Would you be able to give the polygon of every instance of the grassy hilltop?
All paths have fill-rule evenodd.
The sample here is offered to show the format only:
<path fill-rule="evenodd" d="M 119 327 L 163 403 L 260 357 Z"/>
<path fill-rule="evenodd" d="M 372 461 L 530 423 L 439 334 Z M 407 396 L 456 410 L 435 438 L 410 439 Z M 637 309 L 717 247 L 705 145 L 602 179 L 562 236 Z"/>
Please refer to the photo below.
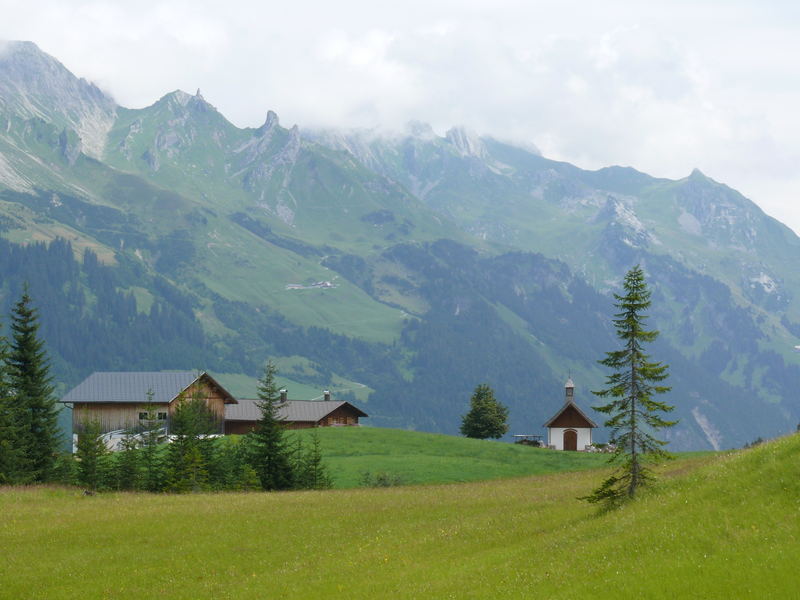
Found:
<path fill-rule="evenodd" d="M 576 498 L 598 483 L 600 472 L 589 471 L 462 484 L 319 492 L 185 495 L 108 494 L 88 498 L 67 489 L 7 489 L 0 493 L 0 546 L 6 549 L 0 568 L 0 597 L 75 598 L 128 597 L 167 598 L 367 598 L 382 597 L 571 598 L 729 598 L 736 597 L 787 598 L 796 595 L 800 526 L 799 436 L 792 436 L 746 451 L 681 459 L 664 467 L 658 488 L 621 510 L 604 516 Z"/>
<path fill-rule="evenodd" d="M 470 439 L 438 434 L 368 427 L 353 428 L 320 428 L 313 430 L 319 436 L 325 460 L 329 467 L 336 488 L 351 488 L 360 485 L 365 472 L 374 475 L 385 474 L 397 478 L 401 484 L 424 484 L 466 482 L 529 475 L 536 475 L 596 468 L 606 464 L 607 456 L 596 454 L 558 452 L 493 441 Z M 304 444 L 309 442 L 312 430 L 301 430 L 292 433 L 300 434 Z"/>

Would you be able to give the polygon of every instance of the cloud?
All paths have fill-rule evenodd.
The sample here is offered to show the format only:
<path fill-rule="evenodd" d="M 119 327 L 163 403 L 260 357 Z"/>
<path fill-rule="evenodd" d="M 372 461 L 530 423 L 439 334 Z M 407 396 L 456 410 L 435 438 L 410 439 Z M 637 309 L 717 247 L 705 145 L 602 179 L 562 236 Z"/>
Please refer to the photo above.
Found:
<path fill-rule="evenodd" d="M 488 0 L 426 2 L 415 0 L 390 5 L 343 0 L 334 4 L 297 0 L 276 10 L 267 3 L 160 0 L 122 2 L 31 0 L 23 6 L 9 0 L 0 0 L 0 39 L 31 39 L 79 75 L 92 79 L 127 107 L 145 106 L 172 89 L 202 90 L 205 97 L 238 126 L 259 126 L 268 109 L 275 109 L 285 125 L 398 128 L 411 119 L 430 122 L 439 133 L 456 124 L 504 139 L 536 144 L 547 155 L 593 169 L 612 164 L 630 165 L 658 176 L 683 177 L 694 167 L 749 194 L 767 210 L 800 230 L 798 154 L 800 84 L 796 77 L 795 57 L 800 53 L 800 8 L 783 3 L 766 12 L 755 2 L 678 1 L 660 4 L 611 0 L 607 2 Z"/>

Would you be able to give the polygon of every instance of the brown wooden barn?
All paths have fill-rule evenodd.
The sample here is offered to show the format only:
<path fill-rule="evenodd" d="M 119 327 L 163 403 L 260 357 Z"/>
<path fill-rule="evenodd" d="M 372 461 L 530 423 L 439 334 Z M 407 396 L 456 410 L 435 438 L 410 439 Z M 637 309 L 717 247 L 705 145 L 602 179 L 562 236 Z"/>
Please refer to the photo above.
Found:
<path fill-rule="evenodd" d="M 555 415 L 544 424 L 547 429 L 548 446 L 558 450 L 583 451 L 592 444 L 592 429 L 598 426 L 574 403 L 574 384 L 570 377 L 565 384 L 565 400 L 564 404 Z"/>
<path fill-rule="evenodd" d="M 85 422 L 98 421 L 103 433 L 114 431 L 135 429 L 148 419 L 148 393 L 152 391 L 152 402 L 157 418 L 169 430 L 171 417 L 180 400 L 201 397 L 219 420 L 221 429 L 224 421 L 226 405 L 235 405 L 237 400 L 206 372 L 177 371 L 173 372 L 95 372 L 67 394 L 60 401 L 73 409 L 73 431 L 78 432 Z"/>
<path fill-rule="evenodd" d="M 331 401 L 329 392 L 325 392 L 323 401 L 314 401 L 288 400 L 285 390 L 281 394 L 282 400 L 277 417 L 283 421 L 288 429 L 296 429 L 333 426 L 359 426 L 359 418 L 369 416 L 364 412 L 346 401 Z M 258 400 L 252 399 L 239 399 L 237 404 L 232 404 L 225 406 L 225 434 L 244 434 L 254 429 L 256 423 L 260 417 L 260 411 L 257 404 Z"/>

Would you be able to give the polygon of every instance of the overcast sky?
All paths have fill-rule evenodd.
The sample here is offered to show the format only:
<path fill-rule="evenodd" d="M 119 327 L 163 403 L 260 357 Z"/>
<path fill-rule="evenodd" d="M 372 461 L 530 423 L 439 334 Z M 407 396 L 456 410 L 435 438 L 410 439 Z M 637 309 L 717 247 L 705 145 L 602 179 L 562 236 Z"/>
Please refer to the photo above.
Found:
<path fill-rule="evenodd" d="M 546 156 L 594 169 L 613 164 L 628 165 L 656 176 L 682 178 L 694 168 L 741 191 L 769 213 L 800 231 L 800 2 L 673 1 L 667 2 L 613 1 L 600 2 L 475 0 L 386 2 L 342 0 L 336 2 L 154 1 L 0 0 L 0 39 L 32 40 L 78 75 L 94 81 L 125 107 L 143 107 L 176 88 L 191 92 L 197 89 L 237 126 L 260 126 L 268 109 L 276 110 L 283 125 L 399 128 L 410 119 L 429 122 L 440 135 L 454 124 L 506 140 L 535 144 Z"/>

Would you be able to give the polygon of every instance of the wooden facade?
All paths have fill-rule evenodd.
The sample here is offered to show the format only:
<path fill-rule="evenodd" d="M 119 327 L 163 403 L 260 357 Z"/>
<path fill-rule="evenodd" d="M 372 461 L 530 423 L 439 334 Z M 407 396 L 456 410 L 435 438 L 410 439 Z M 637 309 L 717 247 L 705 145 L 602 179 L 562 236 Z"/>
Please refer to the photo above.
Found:
<path fill-rule="evenodd" d="M 123 430 L 136 430 L 151 419 L 148 410 L 152 410 L 157 422 L 162 423 L 169 431 L 172 418 L 178 405 L 184 401 L 196 398 L 203 399 L 219 423 L 220 432 L 224 426 L 225 414 L 225 404 L 237 402 L 234 398 L 212 378 L 203 372 L 195 380 L 182 390 L 178 390 L 170 400 L 155 401 L 150 405 L 146 400 L 146 393 L 136 395 L 144 400 L 136 402 L 113 401 L 105 402 L 93 398 L 89 401 L 71 401 L 73 431 L 77 433 L 89 422 L 98 422 L 102 433 Z"/>
<path fill-rule="evenodd" d="M 237 421 L 225 420 L 224 434 L 229 435 L 244 435 L 254 430 L 256 425 L 257 421 Z M 285 429 L 292 430 L 313 428 L 326 425 L 319 423 L 308 421 L 283 422 Z"/>
<path fill-rule="evenodd" d="M 351 426 L 359 424 L 359 415 L 360 411 L 356 412 L 351 404 L 344 404 L 327 415 L 327 416 L 315 425 L 320 426 Z"/>
<path fill-rule="evenodd" d="M 568 403 L 552 420 L 547 423 L 547 427 L 558 428 L 580 428 L 595 427 L 594 423 L 585 417 L 577 408 L 573 403 Z"/>
<path fill-rule="evenodd" d="M 99 424 L 101 432 L 135 429 L 142 423 L 139 417 L 140 413 L 146 413 L 148 409 L 147 404 L 133 404 L 113 402 L 105 403 L 76 403 L 73 407 L 72 418 L 73 432 L 78 433 L 82 431 L 86 424 L 95 422 Z M 154 406 L 154 410 L 157 414 L 158 420 L 166 425 L 169 420 L 169 413 L 168 406 L 160 404 Z"/>
<path fill-rule="evenodd" d="M 244 435 L 254 430 L 256 421 L 235 421 L 225 420 L 224 433 L 227 435 Z"/>

